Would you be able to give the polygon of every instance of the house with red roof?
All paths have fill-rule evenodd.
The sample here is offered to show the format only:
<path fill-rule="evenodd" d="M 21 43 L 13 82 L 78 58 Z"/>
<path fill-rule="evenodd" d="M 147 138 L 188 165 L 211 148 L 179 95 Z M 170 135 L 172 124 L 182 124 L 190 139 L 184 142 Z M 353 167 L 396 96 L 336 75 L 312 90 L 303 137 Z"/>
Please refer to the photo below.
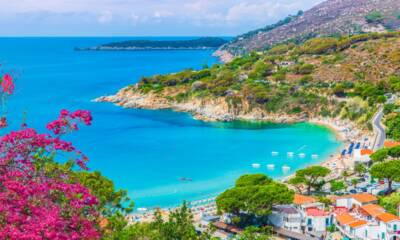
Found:
<path fill-rule="evenodd" d="M 354 208 L 363 206 L 369 204 L 377 204 L 378 200 L 377 197 L 371 194 L 367 193 L 359 193 L 357 194 L 353 194 L 341 196 L 336 198 L 336 204 L 335 202 L 336 207 L 344 207 L 350 210 Z"/>
<path fill-rule="evenodd" d="M 313 197 L 295 194 L 293 205 L 300 211 L 302 218 L 302 228 L 303 232 L 312 236 L 318 237 L 318 238 L 325 234 L 326 228 L 332 224 L 331 218 L 331 214 L 327 211 L 325 211 L 325 205 Z"/>
<path fill-rule="evenodd" d="M 377 200 L 375 196 L 368 194 L 353 194 L 337 198 L 335 210 L 333 211 L 334 221 L 336 226 L 342 234 L 351 239 L 374 240 L 395 240 L 400 239 L 400 218 L 397 216 L 386 212 L 384 208 L 376 204 Z"/>

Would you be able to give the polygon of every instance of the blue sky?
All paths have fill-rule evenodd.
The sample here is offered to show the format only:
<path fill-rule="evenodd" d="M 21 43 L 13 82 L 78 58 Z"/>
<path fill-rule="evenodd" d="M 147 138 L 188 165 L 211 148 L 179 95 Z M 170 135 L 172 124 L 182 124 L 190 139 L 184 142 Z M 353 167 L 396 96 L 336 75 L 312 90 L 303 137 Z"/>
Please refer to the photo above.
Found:
<path fill-rule="evenodd" d="M 306 10 L 323 1 L 321 0 L 0 0 L 0 36 L 218 36 L 232 36 L 273 23 L 289 14 L 293 14 L 300 10 Z"/>

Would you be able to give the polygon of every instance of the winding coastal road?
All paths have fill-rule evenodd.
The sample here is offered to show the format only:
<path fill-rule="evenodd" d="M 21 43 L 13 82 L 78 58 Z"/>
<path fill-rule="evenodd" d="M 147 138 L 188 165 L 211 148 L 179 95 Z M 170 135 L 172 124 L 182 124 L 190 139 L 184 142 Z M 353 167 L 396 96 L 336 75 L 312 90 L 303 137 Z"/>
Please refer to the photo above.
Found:
<path fill-rule="evenodd" d="M 380 107 L 377 112 L 374 116 L 372 120 L 373 131 L 374 131 L 376 137 L 375 137 L 373 146 L 373 150 L 375 150 L 375 151 L 381 148 L 383 148 L 385 139 L 386 139 L 386 133 L 381 121 L 383 117 L 383 107 Z"/>

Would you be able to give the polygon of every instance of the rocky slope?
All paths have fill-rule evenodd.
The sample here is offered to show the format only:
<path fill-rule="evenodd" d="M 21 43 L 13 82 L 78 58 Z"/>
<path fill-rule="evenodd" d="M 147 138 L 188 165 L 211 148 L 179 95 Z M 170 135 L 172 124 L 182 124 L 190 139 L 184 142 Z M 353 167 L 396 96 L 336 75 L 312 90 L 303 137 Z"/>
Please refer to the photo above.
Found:
<path fill-rule="evenodd" d="M 328 0 L 297 16 L 292 17 L 284 24 L 277 24 L 271 30 L 271 26 L 248 33 L 238 37 L 231 42 L 223 46 L 219 49 L 218 53 L 224 55 L 230 54 L 235 55 L 239 55 L 254 50 L 260 51 L 271 45 L 289 40 L 302 41 L 310 37 L 333 35 L 340 34 L 340 35 L 367 32 L 381 32 L 389 29 L 392 30 L 400 29 L 400 0 Z M 370 15 L 371 18 L 366 17 Z"/>
<path fill-rule="evenodd" d="M 137 85 L 135 86 L 121 89 L 116 95 L 105 96 L 95 99 L 95 102 L 109 102 L 125 108 L 152 109 L 152 110 L 167 109 L 171 109 L 178 112 L 184 112 L 192 114 L 195 119 L 206 121 L 222 121 L 245 120 L 254 120 L 267 121 L 279 123 L 293 123 L 307 120 L 307 118 L 300 115 L 276 114 L 269 113 L 261 108 L 251 108 L 248 104 L 240 108 L 232 108 L 224 97 L 214 98 L 189 98 L 182 102 L 172 101 L 164 96 L 162 96 L 155 94 L 145 94 L 140 92 Z"/>
<path fill-rule="evenodd" d="M 397 93 L 400 89 L 400 32 L 378 34 L 374 33 L 337 38 L 314 38 L 300 45 L 288 44 L 273 48 L 264 54 L 252 54 L 236 59 L 229 63 L 217 65 L 197 71 L 189 70 L 171 74 L 144 77 L 137 84 L 121 89 L 116 95 L 101 97 L 95 101 L 110 102 L 126 108 L 169 109 L 191 113 L 195 118 L 208 121 L 261 120 L 281 123 L 303 121 L 320 116 L 327 117 L 331 116 L 345 118 L 367 127 L 368 120 L 375 111 L 378 103 L 384 103 L 386 99 L 385 93 Z"/>

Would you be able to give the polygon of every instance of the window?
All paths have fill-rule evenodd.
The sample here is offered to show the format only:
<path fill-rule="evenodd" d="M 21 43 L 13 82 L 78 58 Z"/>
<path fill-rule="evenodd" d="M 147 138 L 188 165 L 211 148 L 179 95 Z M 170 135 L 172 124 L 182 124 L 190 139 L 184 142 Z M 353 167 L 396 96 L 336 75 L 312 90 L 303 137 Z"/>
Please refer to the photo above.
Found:
<path fill-rule="evenodd" d="M 382 233 L 381 237 L 382 235 L 382 239 L 385 239 L 385 233 Z"/>
<path fill-rule="evenodd" d="M 368 235 L 368 231 L 366 230 L 365 230 L 365 237 L 369 236 Z"/>
<path fill-rule="evenodd" d="M 307 219 L 307 225 L 312 225 L 312 219 Z"/>
<path fill-rule="evenodd" d="M 395 223 L 393 226 L 394 231 L 397 231 L 397 225 Z"/>

